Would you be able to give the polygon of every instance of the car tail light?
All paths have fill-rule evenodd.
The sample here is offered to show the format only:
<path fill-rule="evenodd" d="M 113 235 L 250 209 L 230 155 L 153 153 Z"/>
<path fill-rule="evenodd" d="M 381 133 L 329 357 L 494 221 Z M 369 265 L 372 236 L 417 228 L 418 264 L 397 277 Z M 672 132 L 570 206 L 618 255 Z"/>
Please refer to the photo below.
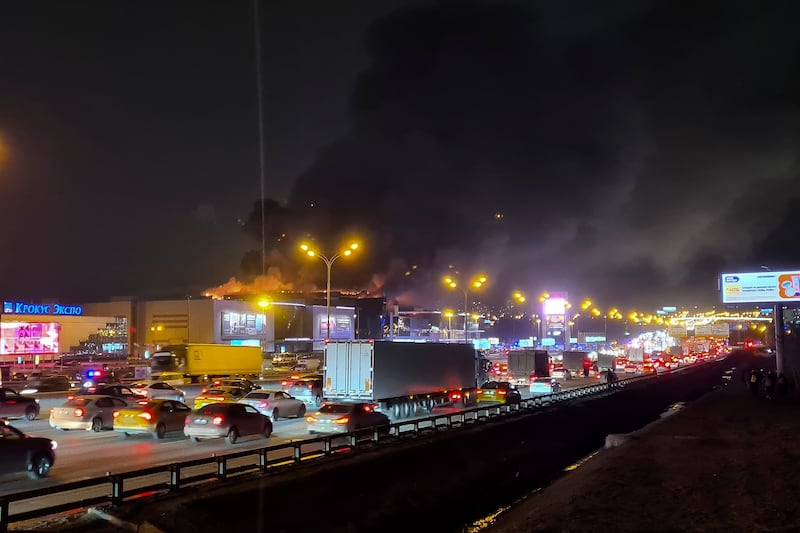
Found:
<path fill-rule="evenodd" d="M 117 418 L 119 415 L 120 414 L 118 410 L 114 410 L 116 411 L 113 411 L 112 416 L 113 418 Z"/>
<path fill-rule="evenodd" d="M 308 388 L 311 389 L 313 389 L 313 384 L 308 384 Z"/>
<path fill-rule="evenodd" d="M 184 421 L 184 425 L 189 425 L 190 421 L 190 418 L 188 417 L 186 417 Z"/>
<path fill-rule="evenodd" d="M 480 389 L 480 388 L 475 391 L 479 394 L 483 392 L 483 389 Z"/>
<path fill-rule="evenodd" d="M 259 402 L 258 406 L 260 409 L 264 409 L 269 407 L 270 403 L 269 401 L 263 401 Z"/>
<path fill-rule="evenodd" d="M 502 389 L 500 389 L 497 391 L 499 395 L 503 395 L 507 394 L 507 391 Z"/>
<path fill-rule="evenodd" d="M 287 381 L 281 381 L 281 386 L 284 387 L 288 386 L 289 384 L 289 382 Z"/>
<path fill-rule="evenodd" d="M 306 421 L 310 423 L 316 422 L 317 420 L 314 416 L 308 415 L 310 416 L 306 416 Z"/>
<path fill-rule="evenodd" d="M 79 407 L 75 409 L 73 413 L 75 417 L 83 417 L 85 413 L 84 409 Z"/>
<path fill-rule="evenodd" d="M 50 445 L 52 450 L 56 450 L 58 446 L 58 445 L 57 441 L 50 440 Z"/>
<path fill-rule="evenodd" d="M 224 420 L 223 416 L 218 416 L 220 415 L 216 416 L 212 419 L 212 424 L 217 425 L 222 425 L 224 421 Z"/>
<path fill-rule="evenodd" d="M 91 394 L 92 393 L 96 392 L 97 388 L 98 387 L 92 386 L 88 388 L 88 390 Z"/>
<path fill-rule="evenodd" d="M 137 401 L 138 406 L 139 405 L 148 405 L 148 400 L 141 400 Z"/>
<path fill-rule="evenodd" d="M 215 380 L 213 383 L 214 386 L 220 386 L 222 385 L 222 381 L 220 380 Z"/>
<path fill-rule="evenodd" d="M 148 421 L 152 420 L 153 416 L 153 414 L 152 413 L 148 411 L 141 412 L 138 416 Z"/>
<path fill-rule="evenodd" d="M 452 400 L 456 400 L 461 399 L 462 395 L 460 393 L 456 392 L 452 393 L 451 394 L 451 398 Z"/>
<path fill-rule="evenodd" d="M 342 425 L 345 424 L 349 423 L 350 419 L 348 416 L 344 416 L 334 420 L 334 423 Z"/>
<path fill-rule="evenodd" d="M 216 397 L 206 397 L 205 399 L 213 401 L 217 401 L 222 402 L 226 400 L 227 399 L 223 396 L 218 396 Z"/>
<path fill-rule="evenodd" d="M 66 399 L 69 400 L 71 400 L 75 398 L 75 395 L 71 394 L 69 395 L 67 395 Z"/>

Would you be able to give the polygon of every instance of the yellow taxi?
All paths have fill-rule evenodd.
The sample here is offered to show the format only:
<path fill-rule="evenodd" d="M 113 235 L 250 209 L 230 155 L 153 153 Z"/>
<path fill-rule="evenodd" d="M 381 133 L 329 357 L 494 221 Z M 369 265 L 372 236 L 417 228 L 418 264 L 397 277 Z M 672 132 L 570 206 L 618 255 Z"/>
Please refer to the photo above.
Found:
<path fill-rule="evenodd" d="M 157 439 L 163 439 L 168 432 L 183 431 L 186 417 L 191 413 L 191 409 L 180 401 L 166 399 L 144 399 L 132 404 L 127 407 L 114 412 L 113 429 L 124 438 L 131 434 L 145 433 L 150 434 Z"/>
<path fill-rule="evenodd" d="M 512 384 L 508 382 L 498 381 L 490 381 L 483 384 L 476 392 L 476 398 L 478 402 L 489 402 L 507 404 L 518 403 L 522 400 L 520 391 Z"/>
<path fill-rule="evenodd" d="M 205 389 L 194 399 L 194 410 L 200 409 L 207 405 L 212 403 L 229 402 L 237 402 L 247 394 L 246 390 L 239 387 L 225 386 L 216 387 Z"/>

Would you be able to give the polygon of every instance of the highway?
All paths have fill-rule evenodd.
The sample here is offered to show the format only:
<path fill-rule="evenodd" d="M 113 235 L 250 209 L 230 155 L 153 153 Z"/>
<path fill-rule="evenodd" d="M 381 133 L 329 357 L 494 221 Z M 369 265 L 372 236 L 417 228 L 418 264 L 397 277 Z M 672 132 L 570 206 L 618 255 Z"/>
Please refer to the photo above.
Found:
<path fill-rule="evenodd" d="M 109 472 L 120 473 L 174 462 L 206 457 L 238 450 L 260 448 L 265 446 L 310 438 L 305 419 L 281 419 L 275 422 L 272 436 L 268 439 L 261 437 L 243 438 L 234 445 L 229 445 L 222 439 L 210 439 L 196 443 L 178 433 L 170 434 L 160 442 L 148 435 L 134 435 L 124 439 L 115 431 L 89 432 L 80 430 L 64 431 L 51 428 L 48 421 L 50 408 L 62 405 L 66 399 L 66 393 L 45 393 L 33 395 L 39 398 L 41 407 L 40 417 L 34 421 L 20 420 L 10 420 L 11 424 L 28 434 L 52 439 L 58 442 L 56 461 L 48 477 L 43 480 L 32 480 L 24 473 L 7 475 L 0 478 L 0 495 L 105 475 Z M 589 385 L 598 381 L 593 378 L 583 378 L 562 382 L 562 387 L 566 389 Z M 191 406 L 193 398 L 200 393 L 201 386 L 183 386 L 187 396 L 187 404 Z M 280 388 L 278 383 L 260 383 L 265 388 Z M 528 397 L 527 388 L 521 388 L 524 397 Z M 429 416 L 425 413 L 407 420 Z"/>

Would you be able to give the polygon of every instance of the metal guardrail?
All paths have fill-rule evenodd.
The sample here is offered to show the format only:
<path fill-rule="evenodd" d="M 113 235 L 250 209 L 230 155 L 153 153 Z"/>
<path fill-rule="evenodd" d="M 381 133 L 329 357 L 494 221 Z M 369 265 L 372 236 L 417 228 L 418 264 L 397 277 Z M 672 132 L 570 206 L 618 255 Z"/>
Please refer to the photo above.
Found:
<path fill-rule="evenodd" d="M 103 503 L 121 504 L 126 498 L 162 491 L 174 491 L 185 485 L 214 479 L 223 480 L 234 474 L 257 471 L 263 473 L 282 466 L 297 465 L 304 461 L 327 457 L 343 451 L 354 451 L 368 444 L 374 446 L 439 431 L 465 427 L 496 419 L 502 416 L 516 415 L 567 400 L 608 392 L 624 387 L 630 383 L 655 378 L 655 374 L 622 379 L 612 383 L 600 383 L 524 399 L 519 404 L 496 404 L 474 407 L 453 413 L 444 413 L 416 419 L 396 422 L 386 426 L 361 429 L 348 433 L 328 435 L 254 449 L 250 449 L 182 462 L 162 465 L 118 474 L 109 472 L 106 476 L 77 481 L 0 496 L 0 533 L 7 533 L 9 524 Z M 11 514 L 11 504 L 103 486 L 110 488 L 110 494 L 82 496 L 76 492 L 77 499 Z M 167 473 L 168 479 L 156 483 L 145 480 L 146 484 L 125 490 L 126 482 L 158 475 Z M 214 464 L 212 471 L 186 476 L 187 470 Z M 229 465 L 233 460 L 255 456 L 253 463 L 236 466 Z M 279 452 L 292 451 L 288 455 Z"/>

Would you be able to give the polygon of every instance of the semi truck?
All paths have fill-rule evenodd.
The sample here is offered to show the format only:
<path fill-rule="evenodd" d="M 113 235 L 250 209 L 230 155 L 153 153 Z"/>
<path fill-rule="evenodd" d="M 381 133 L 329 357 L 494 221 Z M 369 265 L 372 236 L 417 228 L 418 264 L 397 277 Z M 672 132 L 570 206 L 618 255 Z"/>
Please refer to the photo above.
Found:
<path fill-rule="evenodd" d="M 575 374 L 579 374 L 583 373 L 584 369 L 589 364 L 588 353 L 584 351 L 563 351 L 563 367 Z"/>
<path fill-rule="evenodd" d="M 489 362 L 478 355 L 477 350 L 470 344 L 410 343 L 366 340 L 351 340 L 347 341 L 330 341 L 324 347 L 323 394 L 324 400 L 341 402 L 354 401 L 376 403 L 378 408 L 397 419 L 412 416 L 419 410 L 430 410 L 437 405 L 452 404 L 463 406 L 474 405 L 476 401 L 475 389 L 485 381 Z"/>
<path fill-rule="evenodd" d="M 255 346 L 236 346 L 221 344 L 183 344 L 166 346 L 153 354 L 151 364 L 151 378 L 171 382 L 182 378 L 184 383 L 195 383 L 206 382 L 215 377 L 252 376 L 260 376 L 262 370 L 263 356 L 261 347 Z"/>
<path fill-rule="evenodd" d="M 512 376 L 511 381 L 516 384 L 528 386 L 530 383 L 531 376 L 540 377 L 549 377 L 549 356 L 547 350 L 516 350 L 508 352 L 508 372 Z"/>

